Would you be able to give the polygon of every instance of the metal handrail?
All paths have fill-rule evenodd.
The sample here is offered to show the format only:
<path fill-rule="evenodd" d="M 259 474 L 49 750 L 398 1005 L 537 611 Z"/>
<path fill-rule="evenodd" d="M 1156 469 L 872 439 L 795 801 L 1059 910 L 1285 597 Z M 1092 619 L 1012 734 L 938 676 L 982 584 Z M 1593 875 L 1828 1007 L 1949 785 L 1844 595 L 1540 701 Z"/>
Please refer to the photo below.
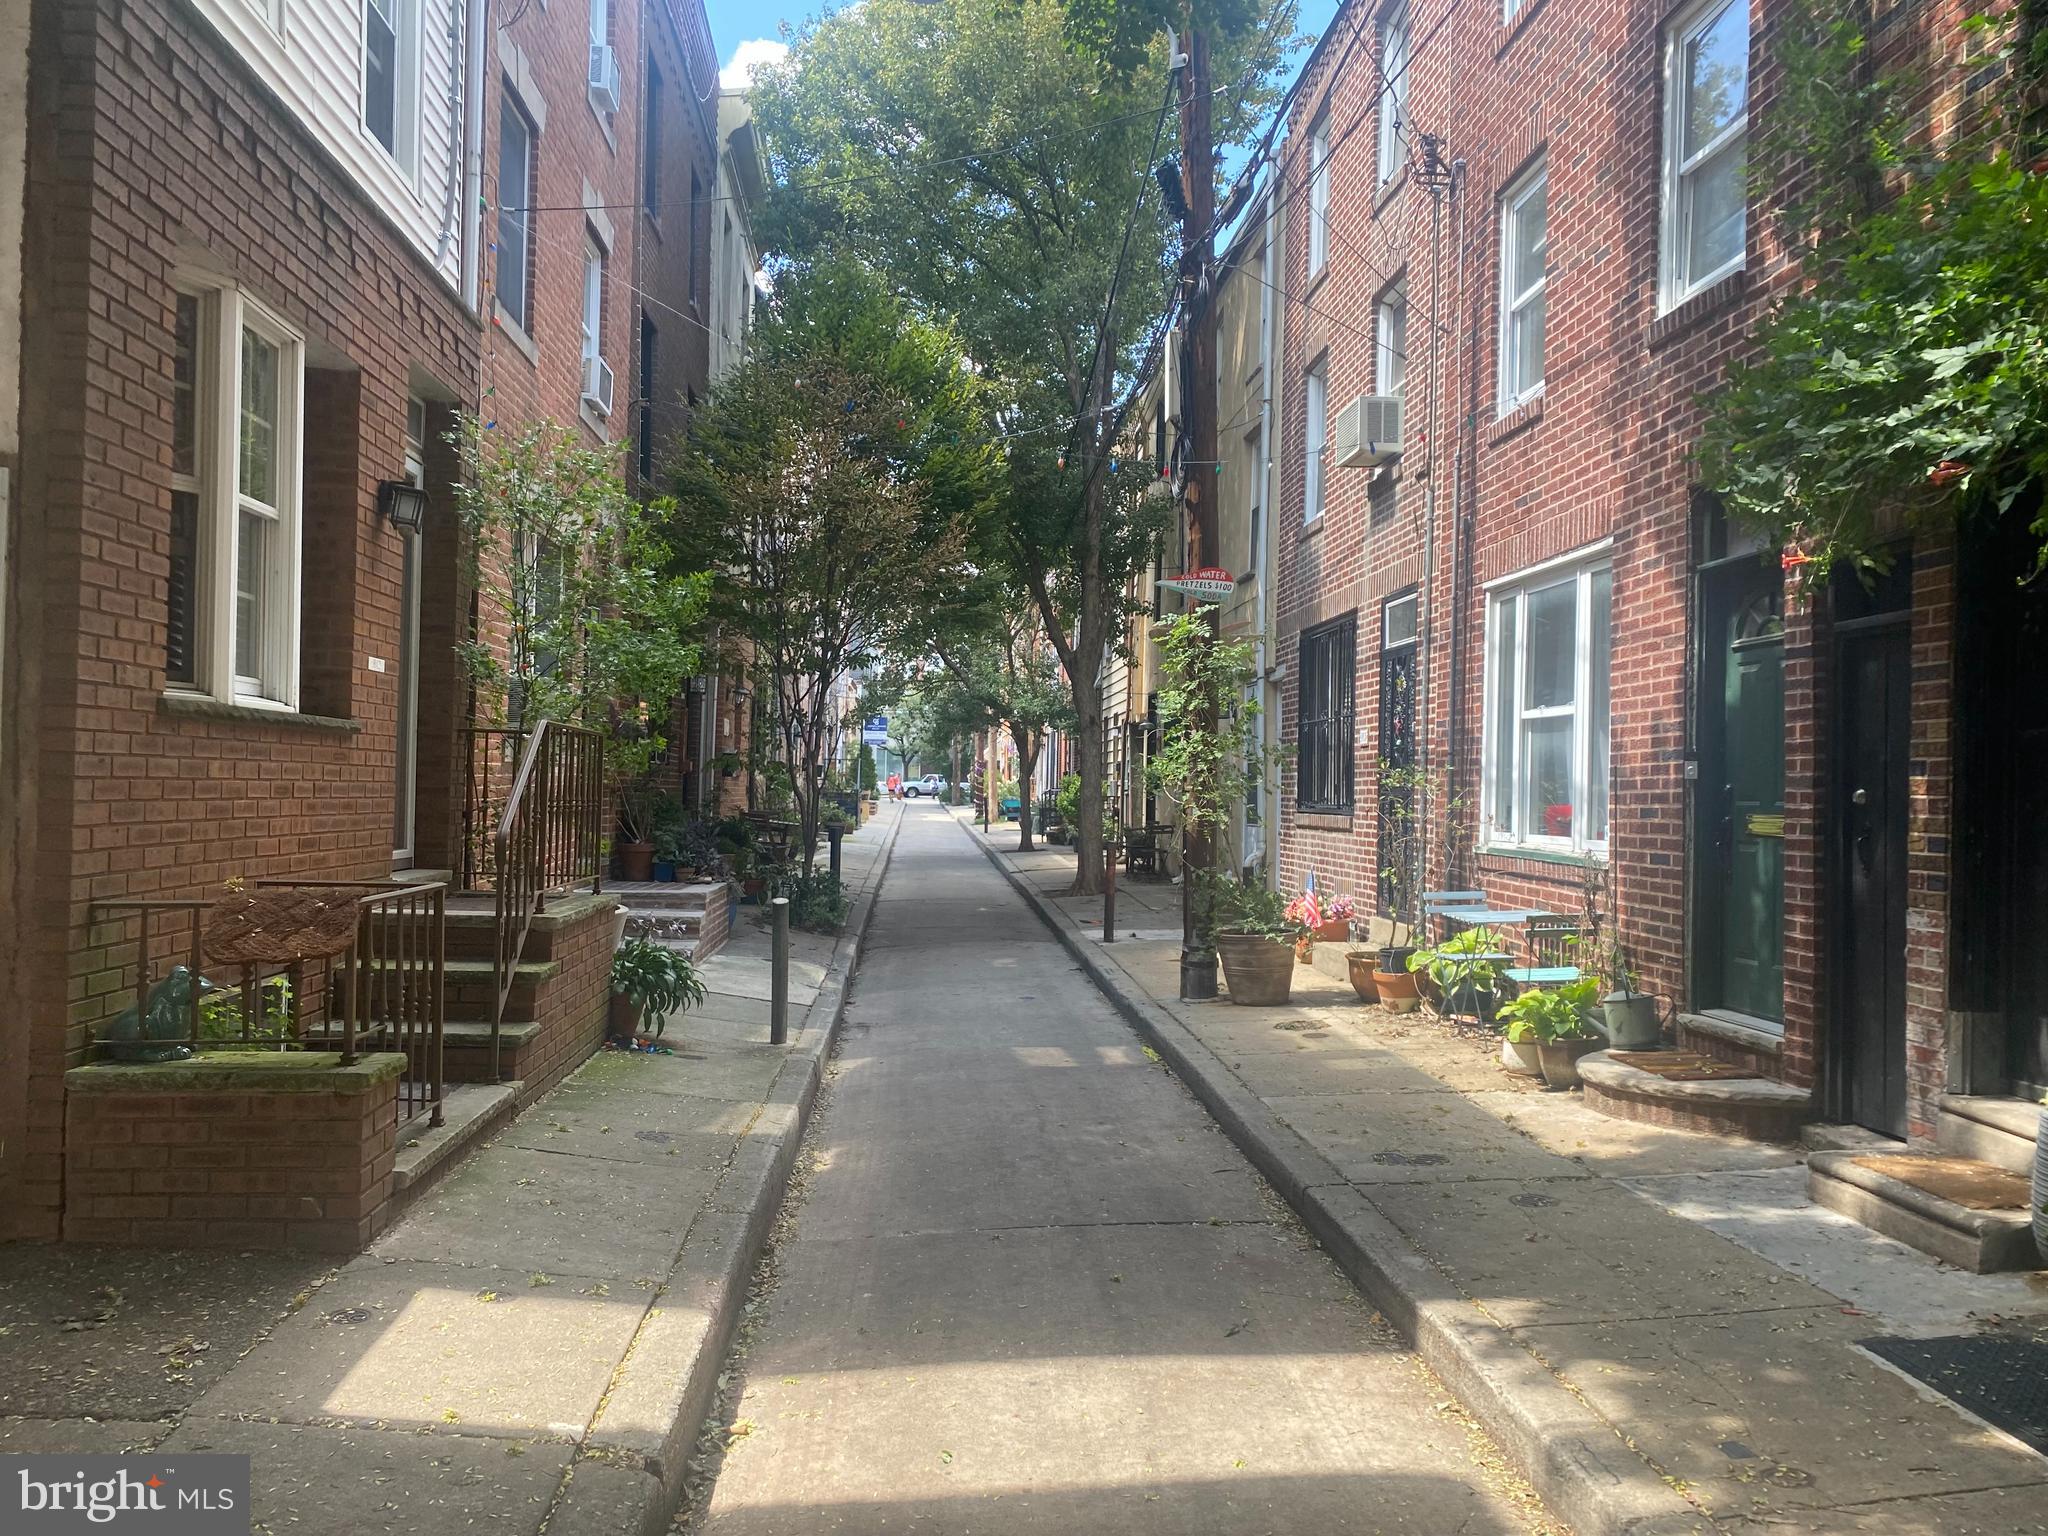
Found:
<path fill-rule="evenodd" d="M 601 890 L 602 817 L 605 809 L 602 738 L 595 730 L 543 719 L 530 734 L 492 839 L 495 906 L 490 1074 L 492 1082 L 500 1080 L 502 1030 L 519 963 L 535 917 L 544 910 L 548 893 L 589 879 L 593 894 Z"/>

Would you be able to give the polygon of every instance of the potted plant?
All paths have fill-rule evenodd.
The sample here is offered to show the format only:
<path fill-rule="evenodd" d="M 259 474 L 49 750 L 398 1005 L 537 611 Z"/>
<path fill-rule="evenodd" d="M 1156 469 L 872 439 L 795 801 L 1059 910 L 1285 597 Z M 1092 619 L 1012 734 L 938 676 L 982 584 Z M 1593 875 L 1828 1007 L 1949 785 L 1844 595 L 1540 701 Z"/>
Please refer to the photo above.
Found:
<path fill-rule="evenodd" d="M 1408 1013 L 1419 1009 L 1422 999 L 1417 975 L 1410 970 L 1409 963 L 1417 951 L 1415 946 L 1408 944 L 1390 944 L 1379 947 L 1372 976 L 1373 986 L 1379 1002 L 1395 1013 Z"/>
<path fill-rule="evenodd" d="M 621 879 L 628 882 L 645 882 L 652 879 L 656 849 L 653 841 L 665 796 L 659 788 L 643 778 L 630 781 L 621 788 L 618 799 L 617 821 L 619 836 L 613 848 L 618 857 Z"/>
<path fill-rule="evenodd" d="M 1346 952 L 1347 970 L 1351 984 L 1361 1001 L 1368 1003 L 1379 1002 L 1380 996 L 1375 976 L 1378 954 L 1375 950 L 1355 949 Z"/>
<path fill-rule="evenodd" d="M 1566 1088 L 1578 1083 L 1577 1059 L 1602 1043 L 1594 1032 L 1592 1009 L 1599 983 L 1590 976 L 1559 987 L 1526 991 L 1501 1006 L 1497 1014 L 1503 1025 L 1502 1066 L 1521 1075 L 1542 1076 L 1552 1088 Z"/>
<path fill-rule="evenodd" d="M 1280 1006 L 1290 1000 L 1293 970 L 1292 946 L 1307 933 L 1278 893 L 1260 884 L 1221 878 L 1210 883 L 1210 910 L 1215 946 L 1232 1003 L 1247 1006 Z"/>
<path fill-rule="evenodd" d="M 1406 960 L 1410 975 L 1427 975 L 1445 1015 L 1470 1015 L 1489 1022 L 1495 1014 L 1503 963 L 1490 957 L 1504 953 L 1502 935 L 1488 927 L 1465 928 L 1435 947 L 1415 951 Z"/>
<path fill-rule="evenodd" d="M 664 1031 L 667 1016 L 704 1002 L 705 988 L 690 957 L 682 951 L 648 939 L 626 939 L 614 953 L 611 974 L 611 995 L 608 1039 L 628 1044 L 648 1026 L 656 1037 Z"/>
<path fill-rule="evenodd" d="M 1610 989 L 1600 1000 L 1607 1038 L 1615 1049 L 1634 1050 L 1655 1048 L 1661 1041 L 1661 1028 L 1654 996 L 1640 990 L 1626 948 L 1617 940 L 1609 946 L 1602 969 L 1604 979 Z"/>

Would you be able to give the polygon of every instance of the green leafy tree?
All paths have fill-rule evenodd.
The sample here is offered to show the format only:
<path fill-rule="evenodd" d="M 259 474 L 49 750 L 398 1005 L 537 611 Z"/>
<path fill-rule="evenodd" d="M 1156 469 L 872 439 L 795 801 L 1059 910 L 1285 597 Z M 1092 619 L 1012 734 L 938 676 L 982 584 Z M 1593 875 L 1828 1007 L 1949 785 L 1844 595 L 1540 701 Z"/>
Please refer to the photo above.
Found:
<path fill-rule="evenodd" d="M 956 336 L 913 315 L 869 273 L 846 265 L 813 269 L 783 284 L 774 310 L 756 330 L 750 358 L 725 378 L 708 406 L 696 416 L 678 478 L 670 538 L 688 561 L 709 560 L 718 577 L 709 600 L 712 618 L 750 642 L 762 688 L 762 722 L 787 780 L 808 868 L 818 824 L 823 772 L 842 725 L 838 681 L 903 648 L 909 625 L 972 578 L 967 558 L 975 522 L 990 500 L 994 461 L 981 408 L 984 387 L 964 363 Z"/>
<path fill-rule="evenodd" d="M 939 637 L 933 645 L 942 667 L 928 682 L 933 737 L 944 731 L 947 743 L 995 726 L 1007 730 L 1017 751 L 1020 784 L 1031 784 L 1049 729 L 1070 727 L 1073 717 L 1072 697 L 1036 608 L 1027 601 L 1015 601 L 997 610 L 993 621 L 968 631 Z M 1020 794 L 1020 852 L 1034 848 L 1033 808 L 1030 794 Z"/>

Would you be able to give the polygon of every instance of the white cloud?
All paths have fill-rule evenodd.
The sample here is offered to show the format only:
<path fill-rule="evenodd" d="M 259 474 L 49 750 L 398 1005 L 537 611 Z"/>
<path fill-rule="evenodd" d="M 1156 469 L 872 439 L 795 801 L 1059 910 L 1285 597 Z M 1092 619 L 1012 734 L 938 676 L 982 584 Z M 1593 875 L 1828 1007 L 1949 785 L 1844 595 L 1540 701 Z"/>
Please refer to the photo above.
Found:
<path fill-rule="evenodd" d="M 732 58 L 720 73 L 720 85 L 726 88 L 744 88 L 750 84 L 753 71 L 760 66 L 780 64 L 789 54 L 787 43 L 771 38 L 758 38 L 741 42 L 735 50 Z"/>

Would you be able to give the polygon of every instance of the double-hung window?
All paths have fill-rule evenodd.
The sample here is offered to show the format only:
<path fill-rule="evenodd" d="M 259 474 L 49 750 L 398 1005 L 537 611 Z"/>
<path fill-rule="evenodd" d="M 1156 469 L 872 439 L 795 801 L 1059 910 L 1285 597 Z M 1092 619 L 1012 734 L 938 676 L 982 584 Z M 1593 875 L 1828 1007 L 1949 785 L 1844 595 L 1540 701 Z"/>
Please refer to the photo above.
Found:
<path fill-rule="evenodd" d="M 1305 377 L 1304 440 L 1304 524 L 1312 524 L 1323 514 L 1325 458 L 1327 439 L 1327 362 L 1320 361 L 1309 369 Z"/>
<path fill-rule="evenodd" d="M 532 210 L 534 202 L 535 129 L 509 89 L 502 96 L 498 199 L 498 219 L 496 300 L 502 311 L 526 333 L 532 332 Z"/>
<path fill-rule="evenodd" d="M 1604 556 L 1553 566 L 1496 584 L 1488 591 L 1485 723 L 1483 764 L 1486 835 L 1490 845 L 1579 853 L 1604 851 L 1608 838 L 1611 615 L 1612 564 Z"/>
<path fill-rule="evenodd" d="M 1379 63 L 1381 92 L 1378 107 L 1377 138 L 1377 182 L 1382 186 L 1393 180 L 1405 163 L 1407 151 L 1410 47 L 1410 15 L 1405 5 L 1397 5 L 1384 14 L 1379 23 L 1380 45 Z"/>
<path fill-rule="evenodd" d="M 1745 143 L 1747 126 L 1750 25 L 1748 0 L 1707 0 L 1680 13 L 1666 34 L 1660 309 L 1667 310 L 1744 265 L 1746 237 Z"/>
<path fill-rule="evenodd" d="M 303 346 L 298 334 L 237 289 L 195 283 L 177 291 L 173 367 L 173 458 L 165 668 L 167 686 L 242 703 L 297 707 L 300 521 L 303 409 Z"/>
<path fill-rule="evenodd" d="M 1331 151 L 1329 121 L 1326 115 L 1316 123 L 1311 133 L 1309 219 L 1308 269 L 1311 279 L 1320 273 L 1328 261 L 1331 180 L 1329 163 Z"/>
<path fill-rule="evenodd" d="M 1539 393 L 1543 387 L 1547 278 L 1547 169 L 1540 163 L 1510 188 L 1502 199 L 1502 235 L 1498 405 L 1503 416 Z"/>
<path fill-rule="evenodd" d="M 1378 393 L 1383 396 L 1400 396 L 1404 394 L 1407 305 L 1404 281 L 1395 283 L 1381 294 L 1377 306 L 1375 333 L 1375 380 Z"/>
<path fill-rule="evenodd" d="M 1349 812 L 1353 803 L 1354 673 L 1356 614 L 1303 633 L 1300 645 L 1300 691 L 1297 747 L 1299 768 L 1297 802 L 1301 810 Z"/>
<path fill-rule="evenodd" d="M 363 0 L 363 95 L 362 112 L 364 128 L 408 177 L 417 164 L 418 124 L 420 104 L 421 42 L 418 0 Z"/>

